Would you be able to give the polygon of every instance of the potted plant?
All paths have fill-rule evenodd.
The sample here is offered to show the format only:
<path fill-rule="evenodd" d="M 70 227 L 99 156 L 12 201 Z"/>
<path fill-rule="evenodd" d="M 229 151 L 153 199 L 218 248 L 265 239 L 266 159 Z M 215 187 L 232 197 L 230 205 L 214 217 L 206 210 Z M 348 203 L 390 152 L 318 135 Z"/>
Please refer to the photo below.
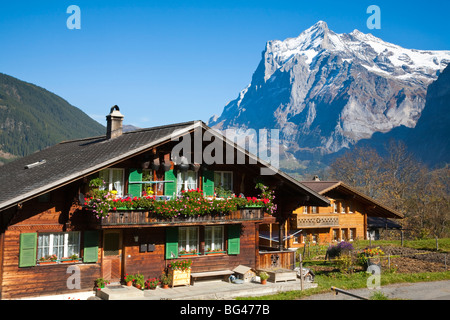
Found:
<path fill-rule="evenodd" d="M 169 266 L 169 274 L 170 282 L 172 285 L 172 287 L 178 285 L 190 285 L 190 277 L 192 262 L 189 258 L 188 260 L 180 260 L 172 261 L 170 265 Z"/>
<path fill-rule="evenodd" d="M 160 281 L 163 289 L 167 289 L 169 287 L 170 281 L 171 281 L 169 276 L 165 273 L 162 273 L 160 277 Z"/>
<path fill-rule="evenodd" d="M 143 289 L 145 284 L 144 276 L 142 274 L 138 273 L 139 274 L 134 275 L 134 279 L 133 280 L 134 284 L 137 289 Z"/>
<path fill-rule="evenodd" d="M 267 272 L 261 271 L 260 273 L 259 271 L 259 275 L 261 282 L 261 284 L 265 285 L 267 282 L 268 277 L 269 279 L 269 274 Z"/>
<path fill-rule="evenodd" d="M 132 284 L 134 279 L 134 275 L 126 274 L 124 278 L 124 280 L 127 286 L 132 286 Z"/>
<path fill-rule="evenodd" d="M 105 287 L 106 285 L 110 283 L 110 281 L 106 280 L 103 278 L 97 278 L 95 281 L 95 288 L 96 286 L 97 290 L 101 290 L 100 289 Z"/>
<path fill-rule="evenodd" d="M 145 287 L 146 289 L 150 289 L 152 290 L 156 289 L 157 285 L 161 283 L 160 282 L 159 279 L 155 278 L 150 278 L 145 281 Z"/>

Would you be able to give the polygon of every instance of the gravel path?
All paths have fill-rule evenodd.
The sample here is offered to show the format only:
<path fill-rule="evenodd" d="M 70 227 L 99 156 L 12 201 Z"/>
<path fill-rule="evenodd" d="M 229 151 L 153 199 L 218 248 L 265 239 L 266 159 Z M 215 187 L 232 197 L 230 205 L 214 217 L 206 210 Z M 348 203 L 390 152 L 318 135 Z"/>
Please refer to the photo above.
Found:
<path fill-rule="evenodd" d="M 390 299 L 424 300 L 450 300 L 450 280 L 444 281 L 427 282 L 413 283 L 405 283 L 383 286 L 378 290 L 361 289 L 349 290 L 347 291 L 363 297 L 368 298 L 372 295 L 374 291 L 380 291 L 386 295 Z M 301 300 L 359 300 L 359 299 L 340 293 L 336 296 L 330 289 L 330 293 L 314 295 Z"/>

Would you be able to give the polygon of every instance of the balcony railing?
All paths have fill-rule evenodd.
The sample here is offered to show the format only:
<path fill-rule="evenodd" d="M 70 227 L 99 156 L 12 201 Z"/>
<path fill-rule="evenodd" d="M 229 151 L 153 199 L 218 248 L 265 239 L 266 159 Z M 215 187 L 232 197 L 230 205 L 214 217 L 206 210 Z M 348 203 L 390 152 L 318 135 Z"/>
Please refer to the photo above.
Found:
<path fill-rule="evenodd" d="M 151 225 L 155 226 L 160 225 L 177 225 L 181 224 L 186 225 L 192 224 L 217 223 L 232 223 L 242 221 L 247 221 L 252 220 L 256 221 L 263 220 L 264 216 L 263 210 L 260 208 L 244 208 L 225 214 L 208 214 L 196 216 L 181 216 L 169 218 L 165 218 L 157 215 L 151 212 L 135 210 L 125 211 L 118 211 L 110 212 L 109 216 L 102 219 L 93 218 L 96 225 L 101 227 L 116 226 L 130 227 L 139 226 Z"/>
<path fill-rule="evenodd" d="M 331 227 L 335 227 L 339 226 L 339 216 L 336 214 L 310 214 L 302 215 L 298 214 L 297 217 L 292 218 L 291 222 L 293 227 L 298 229 L 305 228 L 310 228 Z"/>

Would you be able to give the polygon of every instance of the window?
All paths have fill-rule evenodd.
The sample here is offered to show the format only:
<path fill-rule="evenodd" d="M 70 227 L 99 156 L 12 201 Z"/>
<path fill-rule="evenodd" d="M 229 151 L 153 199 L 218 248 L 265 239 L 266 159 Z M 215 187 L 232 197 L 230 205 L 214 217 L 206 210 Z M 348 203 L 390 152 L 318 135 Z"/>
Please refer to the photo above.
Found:
<path fill-rule="evenodd" d="M 144 182 L 153 181 L 153 171 L 149 169 L 143 169 L 142 172 L 142 181 Z M 144 196 L 153 194 L 153 184 L 148 184 L 142 183 L 141 195 Z"/>
<path fill-rule="evenodd" d="M 214 174 L 214 185 L 215 189 L 220 188 L 226 191 L 232 191 L 233 189 L 233 172 L 229 171 L 215 171 Z"/>
<path fill-rule="evenodd" d="M 205 252 L 214 251 L 224 251 L 224 231 L 223 226 L 206 226 L 205 229 Z"/>
<path fill-rule="evenodd" d="M 342 241 L 347 241 L 348 236 L 348 232 L 347 229 L 343 229 L 341 230 L 342 236 Z"/>
<path fill-rule="evenodd" d="M 333 206 L 333 213 L 337 213 L 338 211 L 338 206 L 337 201 L 334 201 Z"/>
<path fill-rule="evenodd" d="M 303 206 L 303 214 L 307 214 L 308 212 L 308 207 L 307 206 Z"/>
<path fill-rule="evenodd" d="M 332 234 L 332 240 L 334 241 L 338 241 L 338 231 L 337 229 L 333 229 Z"/>
<path fill-rule="evenodd" d="M 184 172 L 178 172 L 177 175 L 177 195 L 181 194 L 181 191 L 185 191 L 198 188 L 197 187 L 197 173 L 194 171 L 188 171 Z"/>
<path fill-rule="evenodd" d="M 62 232 L 60 233 L 45 233 L 39 234 L 38 239 L 38 259 L 44 257 L 55 254 L 59 260 L 64 257 L 68 257 L 75 254 L 80 255 L 80 232 Z"/>
<path fill-rule="evenodd" d="M 117 191 L 117 196 L 122 198 L 123 194 L 124 178 L 124 170 L 122 169 L 106 169 L 99 172 L 99 177 L 103 179 L 105 182 L 106 186 L 105 186 L 107 190 L 112 191 L 114 190 Z"/>
<path fill-rule="evenodd" d="M 198 253 L 199 249 L 198 246 L 199 242 L 198 237 L 199 233 L 198 231 L 198 227 L 180 227 L 178 233 L 178 244 L 179 248 L 178 249 L 180 253 Z"/>
<path fill-rule="evenodd" d="M 312 206 L 311 209 L 311 213 L 315 214 L 316 212 L 317 214 L 317 207 L 316 206 Z"/>
<path fill-rule="evenodd" d="M 355 228 L 351 228 L 350 231 L 350 239 L 348 240 L 353 241 L 355 239 L 356 231 L 356 229 Z"/>

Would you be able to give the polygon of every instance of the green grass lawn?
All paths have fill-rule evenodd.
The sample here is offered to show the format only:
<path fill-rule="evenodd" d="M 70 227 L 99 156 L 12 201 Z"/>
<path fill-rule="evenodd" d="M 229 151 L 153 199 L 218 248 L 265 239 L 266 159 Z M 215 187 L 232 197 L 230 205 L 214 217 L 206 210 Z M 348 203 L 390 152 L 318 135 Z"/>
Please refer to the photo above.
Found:
<path fill-rule="evenodd" d="M 315 273 L 315 282 L 318 284 L 317 288 L 308 289 L 303 291 L 298 290 L 263 296 L 238 298 L 242 300 L 292 300 L 299 299 L 316 294 L 331 292 L 332 286 L 345 290 L 364 288 L 367 287 L 367 281 L 370 275 L 360 269 L 350 274 L 345 274 L 335 270 L 330 271 L 330 267 L 333 267 L 334 262 L 326 261 L 322 259 L 308 260 L 305 254 L 304 267 L 313 269 Z M 433 272 L 415 273 L 409 274 L 405 273 L 385 272 L 381 273 L 381 286 L 397 283 L 409 283 L 431 281 L 450 280 L 450 271 L 444 272 Z M 417 249 L 432 250 L 436 250 L 436 243 L 435 239 L 429 239 L 425 240 L 404 241 L 404 247 Z M 310 258 L 313 259 L 320 256 L 324 256 L 328 245 L 316 246 L 310 248 Z M 439 239 L 439 252 L 450 252 L 450 239 Z M 396 246 L 400 246 L 400 241 L 372 241 L 372 246 L 385 246 L 389 245 Z M 361 249 L 369 246 L 369 241 L 355 241 L 352 246 L 356 249 Z M 321 267 L 328 267 L 326 271 L 320 271 Z"/>

